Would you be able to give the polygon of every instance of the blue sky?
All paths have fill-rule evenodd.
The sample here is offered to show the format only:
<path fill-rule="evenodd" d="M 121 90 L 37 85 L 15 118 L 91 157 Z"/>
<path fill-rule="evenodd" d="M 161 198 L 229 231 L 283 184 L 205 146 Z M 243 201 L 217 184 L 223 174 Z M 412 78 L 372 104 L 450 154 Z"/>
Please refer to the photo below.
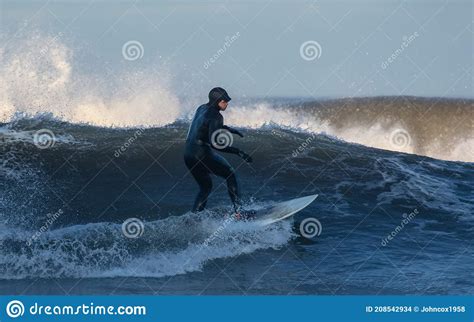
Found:
<path fill-rule="evenodd" d="M 61 41 L 74 49 L 74 67 L 100 74 L 104 68 L 148 71 L 167 70 L 177 91 L 183 91 L 195 95 L 216 85 L 226 87 L 236 96 L 264 96 L 344 97 L 351 96 L 401 95 L 473 97 L 473 1 L 355 1 L 281 1 L 107 1 L 1 1 L 1 31 L 4 42 L 16 34 L 26 35 L 39 31 L 44 34 L 60 35 Z M 138 59 L 130 60 L 124 59 L 123 46 L 130 41 L 138 42 L 143 50 Z M 306 51 L 301 48 L 304 43 L 312 46 Z M 9 41 L 7 46 L 14 46 L 15 41 Z"/>

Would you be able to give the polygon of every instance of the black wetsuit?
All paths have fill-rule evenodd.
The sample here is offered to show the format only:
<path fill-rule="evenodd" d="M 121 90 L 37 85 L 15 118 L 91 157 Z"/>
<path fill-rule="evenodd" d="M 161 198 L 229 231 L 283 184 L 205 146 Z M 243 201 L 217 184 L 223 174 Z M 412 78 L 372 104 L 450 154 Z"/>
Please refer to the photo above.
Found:
<path fill-rule="evenodd" d="M 209 103 L 200 106 L 196 112 L 188 133 L 185 146 L 184 160 L 186 165 L 197 182 L 200 189 L 192 208 L 193 212 L 201 211 L 205 208 L 208 197 L 212 189 L 212 184 L 211 173 L 226 179 L 228 191 L 236 212 L 240 206 L 240 193 L 236 175 L 232 166 L 228 163 L 226 159 L 216 153 L 215 149 L 222 152 L 248 156 L 240 150 L 234 147 L 228 146 L 221 149 L 216 149 L 211 140 L 212 135 L 216 130 L 223 129 L 233 133 L 239 133 L 239 132 L 223 125 L 223 118 L 217 105 Z"/>

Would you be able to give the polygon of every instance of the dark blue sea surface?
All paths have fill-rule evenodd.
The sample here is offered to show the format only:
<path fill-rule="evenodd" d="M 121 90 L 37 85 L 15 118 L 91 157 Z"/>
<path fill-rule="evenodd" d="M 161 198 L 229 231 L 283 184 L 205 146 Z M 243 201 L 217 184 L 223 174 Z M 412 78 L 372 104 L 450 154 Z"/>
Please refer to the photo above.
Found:
<path fill-rule="evenodd" d="M 249 165 L 233 155 L 224 155 L 238 172 L 247 207 L 262 207 L 301 196 L 319 194 L 317 200 L 293 217 L 275 224 L 263 227 L 251 222 L 229 221 L 231 209 L 224 180 L 214 177 L 214 189 L 208 203 L 208 211 L 197 214 L 188 212 L 198 188 L 183 163 L 183 145 L 189 122 L 182 119 L 166 126 L 143 128 L 108 128 L 64 122 L 52 117 L 19 118 L 0 127 L 0 294 L 474 294 L 474 188 L 474 164 L 470 162 L 440 160 L 423 155 L 423 146 L 433 129 L 426 127 L 417 136 L 412 130 L 410 140 L 420 138 L 414 154 L 390 151 L 348 142 L 331 135 L 274 124 L 242 128 L 244 139 L 234 138 L 234 145 L 253 155 L 254 163 Z M 54 144 L 44 149 L 34 144 L 35 132 L 45 128 L 54 133 Z M 318 234 L 309 238 L 303 236 L 301 223 L 306 219 L 318 224 Z M 123 222 L 136 217 L 138 236 L 129 239 L 123 231 Z M 293 108 L 296 114 L 307 108 L 307 102 Z M 333 116 L 333 125 L 341 121 L 341 117 Z M 329 112 L 321 110 L 320 119 Z"/>

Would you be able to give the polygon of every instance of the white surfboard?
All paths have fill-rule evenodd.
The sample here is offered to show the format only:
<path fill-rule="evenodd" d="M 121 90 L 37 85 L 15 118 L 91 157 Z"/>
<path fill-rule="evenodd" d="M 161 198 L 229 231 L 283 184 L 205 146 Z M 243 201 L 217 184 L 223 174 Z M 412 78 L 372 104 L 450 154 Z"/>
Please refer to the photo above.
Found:
<path fill-rule="evenodd" d="M 267 208 L 262 209 L 258 210 L 253 221 L 263 226 L 271 224 L 279 221 L 289 217 L 295 214 L 306 207 L 310 204 L 316 199 L 318 194 L 302 197 L 278 203 Z"/>

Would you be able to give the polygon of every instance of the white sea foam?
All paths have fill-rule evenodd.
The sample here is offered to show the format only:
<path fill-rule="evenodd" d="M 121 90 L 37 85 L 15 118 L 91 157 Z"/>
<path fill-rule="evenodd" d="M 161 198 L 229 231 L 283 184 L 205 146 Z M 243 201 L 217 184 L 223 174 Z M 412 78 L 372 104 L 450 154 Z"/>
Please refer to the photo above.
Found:
<path fill-rule="evenodd" d="M 253 128 L 259 128 L 265 125 L 274 125 L 292 129 L 306 131 L 314 133 L 324 133 L 352 143 L 393 151 L 416 154 L 421 154 L 439 159 L 457 161 L 474 162 L 474 130 L 457 138 L 453 138 L 450 146 L 445 146 L 435 139 L 423 143 L 423 151 L 418 151 L 416 134 L 405 128 L 402 123 L 396 122 L 387 126 L 386 122 L 373 122 L 365 126 L 352 124 L 342 127 L 331 126 L 329 122 L 301 112 L 295 112 L 295 109 L 273 108 L 269 103 L 260 103 L 252 106 L 242 106 L 228 110 L 226 117 L 227 122 L 231 125 Z"/>
<path fill-rule="evenodd" d="M 15 46 L 0 49 L 0 122 L 9 122 L 19 113 L 32 116 L 37 114 L 52 113 L 56 118 L 75 123 L 87 123 L 100 126 L 159 126 L 173 122 L 179 115 L 178 100 L 167 86 L 166 74 L 149 73 L 145 76 L 139 72 L 125 72 L 115 75 L 106 80 L 82 74 L 74 67 L 74 52 L 54 37 L 39 35 L 16 41 Z M 118 87 L 111 93 L 105 93 L 111 81 Z"/>
<path fill-rule="evenodd" d="M 55 118 L 74 123 L 87 123 L 92 125 L 112 127 L 140 127 L 161 126 L 192 116 L 193 107 L 180 101 L 170 86 L 170 74 L 155 68 L 150 71 L 119 72 L 106 82 L 97 75 L 86 75 L 75 69 L 74 62 L 74 52 L 56 38 L 39 34 L 16 41 L 15 47 L 0 48 L 0 122 L 10 122 L 20 115 L 34 116 L 38 114 L 51 113 Z M 292 108 L 276 108 L 269 103 L 256 103 L 240 107 L 236 102 L 225 113 L 226 121 L 231 125 L 257 129 L 267 124 L 316 133 L 325 133 L 345 141 L 388 150 L 427 155 L 431 157 L 448 160 L 474 162 L 474 130 L 452 139 L 448 148 L 434 138 L 428 142 L 423 142 L 423 149 L 417 147 L 416 135 L 404 127 L 403 123 L 395 123 L 388 125 L 377 121 L 365 124 L 348 124 L 342 127 L 335 127 L 328 121 Z M 111 81 L 114 89 L 112 94 L 109 90 Z"/>
<path fill-rule="evenodd" d="M 124 236 L 120 224 L 102 223 L 80 225 L 44 232 L 27 247 L 26 243 L 34 232 L 14 230 L 4 230 L 0 237 L 0 244 L 4 244 L 0 259 L 0 267 L 2 267 L 2 278 L 11 279 L 19 279 L 37 277 L 103 277 L 126 276 L 155 277 L 169 276 L 202 270 L 205 264 L 211 260 L 248 254 L 258 250 L 272 248 L 276 249 L 286 244 L 294 235 L 291 220 L 264 227 L 251 223 L 227 221 L 221 217 L 189 213 L 180 216 L 144 223 L 144 234 L 137 239 L 130 239 Z"/>

